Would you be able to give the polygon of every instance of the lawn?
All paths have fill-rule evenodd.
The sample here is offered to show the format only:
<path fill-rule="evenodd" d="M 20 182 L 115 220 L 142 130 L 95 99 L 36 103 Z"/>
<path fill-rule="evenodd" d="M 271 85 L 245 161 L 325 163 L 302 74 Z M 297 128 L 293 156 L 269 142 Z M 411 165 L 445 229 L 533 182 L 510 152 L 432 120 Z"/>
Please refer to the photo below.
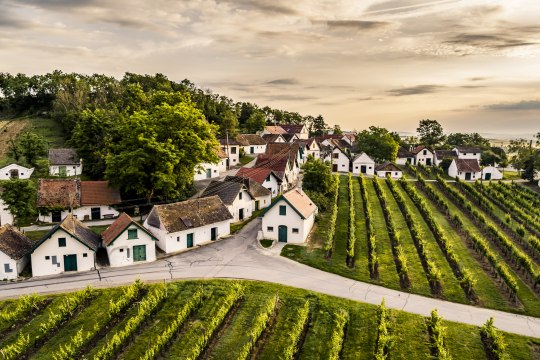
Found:
<path fill-rule="evenodd" d="M 373 359 L 377 332 L 376 306 L 278 285 L 250 281 L 203 280 L 171 282 L 167 284 L 165 297 L 128 337 L 123 337 L 110 358 L 139 359 L 145 352 L 159 344 L 163 344 L 155 359 L 182 358 L 191 354 L 199 354 L 200 359 L 275 359 L 288 354 L 297 359 L 326 359 L 337 352 L 340 359 Z M 162 285 L 144 285 L 141 300 L 128 304 L 124 311 L 104 327 L 98 323 L 103 322 L 109 307 L 126 293 L 122 288 L 94 290 L 94 295 L 67 318 L 56 330 L 46 334 L 41 341 L 33 343 L 20 357 L 34 359 L 49 359 L 58 354 L 60 346 L 70 344 L 76 333 L 90 331 L 94 325 L 102 327 L 102 331 L 88 341 L 73 358 L 91 358 L 117 334 L 131 330 L 129 323 L 141 314 L 141 302 Z M 389 352 L 392 359 L 429 359 L 429 340 L 424 317 L 389 309 L 389 329 L 394 345 Z M 477 327 L 445 321 L 446 333 L 446 346 L 454 359 L 487 359 Z M 51 316 L 49 311 L 59 307 L 70 294 L 47 295 L 48 306 L 30 318 L 21 318 L 17 328 L 0 333 L 0 346 L 4 349 L 24 333 L 33 337 L 40 333 L 39 326 Z M 540 340 L 509 334 L 503 334 L 507 344 L 506 356 L 510 359 L 534 359 Z M 160 339 L 178 317 L 180 309 L 202 290 L 203 300 L 185 315 L 163 343 Z M 0 312 L 11 311 L 18 301 L 0 302 Z M 338 328 L 335 315 L 338 311 L 345 315 L 346 324 Z"/>
<path fill-rule="evenodd" d="M 254 160 L 254 158 L 253 156 L 245 155 L 241 157 L 240 158 L 240 164 L 243 166 L 249 163 Z"/>

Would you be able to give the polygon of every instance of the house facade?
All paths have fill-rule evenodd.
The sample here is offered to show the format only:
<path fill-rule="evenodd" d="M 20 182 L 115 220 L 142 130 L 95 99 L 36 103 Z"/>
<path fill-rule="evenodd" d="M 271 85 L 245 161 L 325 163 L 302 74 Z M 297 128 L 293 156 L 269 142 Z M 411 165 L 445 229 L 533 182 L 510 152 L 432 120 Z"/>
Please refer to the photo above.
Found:
<path fill-rule="evenodd" d="M 284 143 L 286 142 L 282 135 L 280 134 L 271 134 L 267 133 L 269 134 L 264 134 L 261 136 L 266 143 Z"/>
<path fill-rule="evenodd" d="M 167 253 L 171 253 L 191 248 L 214 241 L 222 237 L 230 234 L 230 225 L 233 218 L 226 206 L 224 205 L 219 196 L 215 195 L 210 197 L 200 198 L 172 204 L 160 205 L 155 205 L 148 216 L 143 225 L 147 229 L 155 236 L 157 240 L 156 245 L 162 250 Z"/>
<path fill-rule="evenodd" d="M 415 163 L 415 155 L 410 151 L 404 147 L 403 146 L 398 149 L 396 164 L 400 165 L 404 165 L 408 163 L 413 164 Z"/>
<path fill-rule="evenodd" d="M 267 210 L 264 214 L 262 220 L 262 237 L 266 239 L 275 240 L 279 242 L 294 243 L 304 243 L 306 240 L 314 224 L 315 217 L 317 213 L 317 207 L 306 194 L 299 189 L 293 189 L 281 195 Z"/>
<path fill-rule="evenodd" d="M 453 160 L 448 169 L 448 175 L 453 178 L 457 177 L 462 180 L 476 180 L 481 178 L 481 170 L 477 159 L 458 159 Z"/>
<path fill-rule="evenodd" d="M 400 179 L 403 175 L 402 171 L 399 167 L 394 164 L 390 162 L 385 162 L 375 168 L 375 172 L 377 176 L 381 178 L 385 178 L 389 176 L 393 179 Z"/>
<path fill-rule="evenodd" d="M 280 125 L 282 129 L 283 129 L 289 134 L 294 134 L 300 139 L 308 139 L 309 137 L 309 131 L 306 125 L 301 124 L 295 125 L 297 124 L 288 124 L 286 125 Z"/>
<path fill-rule="evenodd" d="M 0 169 L 0 180 L 19 179 L 29 179 L 33 172 L 34 172 L 34 168 L 27 168 L 23 166 L 16 164 L 10 164 Z"/>
<path fill-rule="evenodd" d="M 336 146 L 334 146 L 332 150 L 331 155 L 332 171 L 335 172 L 349 172 L 350 166 L 350 159 L 348 155 L 340 148 Z"/>
<path fill-rule="evenodd" d="M 31 248 L 31 260 L 33 276 L 40 276 L 53 275 L 68 272 L 73 272 L 88 271 L 95 268 L 95 255 L 100 243 L 100 239 L 98 235 L 93 232 L 81 222 L 72 215 L 68 215 L 61 223 L 57 225 Z"/>
<path fill-rule="evenodd" d="M 492 166 L 487 166 L 482 169 L 482 173 L 481 178 L 484 180 L 501 180 L 503 179 L 503 175 L 501 171 L 499 171 L 496 167 Z"/>
<path fill-rule="evenodd" d="M 218 196 L 229 211 L 233 218 L 233 222 L 243 221 L 251 216 L 254 209 L 254 197 L 249 192 L 246 186 L 242 183 L 231 181 L 219 181 L 213 180 L 202 193 L 200 196 L 201 198 L 210 197 L 216 195 Z"/>
<path fill-rule="evenodd" d="M 353 158 L 352 165 L 352 173 L 356 175 L 362 174 L 367 175 L 374 175 L 375 171 L 375 163 L 366 153 L 362 153 L 357 155 Z"/>
<path fill-rule="evenodd" d="M 259 135 L 255 134 L 240 134 L 237 136 L 237 140 L 244 143 L 243 149 L 245 154 L 250 155 L 256 155 L 261 154 L 266 152 L 266 146 L 267 142 Z"/>
<path fill-rule="evenodd" d="M 475 159 L 479 162 L 481 159 L 481 155 L 482 151 L 480 148 L 476 147 L 471 147 L 459 146 L 452 149 L 457 155 L 458 159 Z"/>
<path fill-rule="evenodd" d="M 220 176 L 223 172 L 227 171 L 227 162 L 228 158 L 224 151 L 220 148 L 217 153 L 219 159 L 217 163 L 202 163 L 196 166 L 194 170 L 194 181 L 204 180 L 207 179 L 216 178 Z"/>
<path fill-rule="evenodd" d="M 77 155 L 75 149 L 67 148 L 62 148 L 58 149 L 50 149 L 48 154 L 49 166 L 49 175 L 54 176 L 68 177 L 75 176 L 80 176 L 82 173 L 82 161 Z"/>
<path fill-rule="evenodd" d="M 240 150 L 245 144 L 244 142 L 240 142 L 235 139 L 230 138 L 228 139 L 219 139 L 221 149 L 225 154 L 228 161 L 227 167 L 231 166 L 235 166 L 240 164 Z"/>
<path fill-rule="evenodd" d="M 156 260 L 156 244 L 157 238 L 145 228 L 132 219 L 129 215 L 122 213 L 101 235 L 102 239 L 102 243 L 107 252 L 109 261 L 111 267 L 117 267 L 146 262 L 151 262 Z"/>
<path fill-rule="evenodd" d="M 247 177 L 246 178 L 238 176 L 228 176 L 223 180 L 226 182 L 236 182 L 241 183 L 245 185 L 249 194 L 251 195 L 253 203 L 252 206 L 253 211 L 257 211 L 264 208 L 268 207 L 271 203 L 272 195 L 271 191 L 261 185 L 257 182 Z"/>
<path fill-rule="evenodd" d="M 240 169 L 235 175 L 246 178 L 250 178 L 251 180 L 255 181 L 265 188 L 269 190 L 273 199 L 282 192 L 281 180 L 271 169 L 262 167 L 258 168 L 244 168 L 246 167 Z"/>
<path fill-rule="evenodd" d="M 458 158 L 458 157 L 457 153 L 453 150 L 435 150 L 434 153 L 434 161 L 435 165 L 439 166 L 442 162 L 444 159 L 448 159 L 452 160 Z"/>
<path fill-rule="evenodd" d="M 414 148 L 412 152 L 414 155 L 414 164 L 417 165 L 432 166 L 434 163 L 434 155 L 432 151 L 426 147 L 422 145 L 423 146 L 418 146 Z"/>
<path fill-rule="evenodd" d="M 32 248 L 32 241 L 16 230 L 13 226 L 7 224 L 0 227 L 0 281 L 5 280 L 12 280 L 17 279 L 28 263 L 29 259 L 28 255 Z"/>

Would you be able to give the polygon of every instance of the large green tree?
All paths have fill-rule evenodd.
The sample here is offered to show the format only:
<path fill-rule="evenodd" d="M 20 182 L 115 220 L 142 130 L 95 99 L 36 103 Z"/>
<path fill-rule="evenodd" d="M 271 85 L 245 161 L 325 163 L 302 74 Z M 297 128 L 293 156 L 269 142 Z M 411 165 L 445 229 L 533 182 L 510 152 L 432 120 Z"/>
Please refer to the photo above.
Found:
<path fill-rule="evenodd" d="M 106 157 L 106 176 L 112 184 L 119 187 L 128 192 L 134 193 L 149 200 L 153 197 L 176 198 L 192 183 L 195 167 L 198 163 L 219 161 L 215 149 L 219 146 L 214 135 L 216 129 L 206 121 L 203 115 L 186 97 L 184 101 L 173 105 L 165 103 L 153 107 L 147 110 L 139 111 L 125 118 L 119 126 L 119 133 L 123 135 L 118 142 L 112 145 L 109 153 Z"/>
<path fill-rule="evenodd" d="M 357 147 L 360 152 L 364 152 L 374 159 L 376 162 L 395 161 L 397 156 L 399 145 L 394 136 L 385 128 L 370 126 L 368 130 L 364 130 L 357 135 Z"/>
<path fill-rule="evenodd" d="M 536 139 L 536 147 L 532 145 L 535 144 L 533 140 L 520 139 L 511 141 L 509 148 L 509 152 L 513 154 L 510 162 L 515 168 L 524 170 L 521 177 L 532 182 L 536 177 L 536 173 L 540 170 L 540 149 L 538 148 L 540 145 L 540 132 L 535 135 Z"/>
<path fill-rule="evenodd" d="M 248 133 L 256 133 L 256 132 L 264 129 L 266 124 L 266 120 L 265 115 L 262 111 L 258 110 L 254 110 L 251 114 L 247 120 L 245 126 Z"/>
<path fill-rule="evenodd" d="M 36 189 L 34 183 L 28 180 L 13 179 L 5 181 L 1 181 L 0 185 L 3 189 L 0 195 L 14 219 L 14 225 L 20 226 L 22 220 L 27 219 L 37 214 L 35 200 L 36 202 Z"/>
<path fill-rule="evenodd" d="M 325 134 L 327 130 L 328 127 L 322 115 L 319 115 L 313 119 L 311 123 L 310 134 L 311 137 L 321 136 Z"/>
<path fill-rule="evenodd" d="M 36 166 L 38 160 L 46 156 L 47 154 L 47 144 L 45 140 L 42 136 L 31 131 L 26 131 L 19 135 L 16 140 L 10 141 L 10 146 L 8 150 L 8 155 L 18 162 L 24 159 L 30 166 Z"/>
<path fill-rule="evenodd" d="M 302 183 L 303 189 L 311 191 L 318 192 L 323 194 L 327 194 L 331 191 L 332 183 L 332 170 L 330 164 L 319 159 L 314 159 L 313 157 L 309 157 L 305 164 L 303 166 L 303 178 Z"/>
<path fill-rule="evenodd" d="M 419 125 L 417 131 L 420 141 L 424 146 L 433 147 L 438 145 L 443 142 L 445 138 L 442 126 L 441 126 L 437 120 L 424 119 L 419 122 Z"/>
<path fill-rule="evenodd" d="M 477 133 L 452 133 L 447 136 L 445 141 L 448 148 L 456 146 L 474 146 L 486 149 L 490 147 L 490 143 L 489 140 L 483 137 Z"/>

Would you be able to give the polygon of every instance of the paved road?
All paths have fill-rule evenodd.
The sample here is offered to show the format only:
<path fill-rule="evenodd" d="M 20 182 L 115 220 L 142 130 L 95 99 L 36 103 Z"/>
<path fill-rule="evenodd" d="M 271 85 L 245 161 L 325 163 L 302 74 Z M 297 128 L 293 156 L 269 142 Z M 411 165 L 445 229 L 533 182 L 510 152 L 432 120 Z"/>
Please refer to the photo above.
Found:
<path fill-rule="evenodd" d="M 495 317 L 495 325 L 505 331 L 540 338 L 540 319 L 470 306 L 414 295 L 348 279 L 303 265 L 279 256 L 279 249 L 262 249 L 254 241 L 261 222 L 257 219 L 248 224 L 238 235 L 177 255 L 150 263 L 121 268 L 60 276 L 37 278 L 22 282 L 0 284 L 0 299 L 33 293 L 47 293 L 74 290 L 90 285 L 97 287 L 107 287 L 130 283 L 138 277 L 144 281 L 167 281 L 173 279 L 208 278 L 234 278 L 258 280 L 282 284 L 373 304 L 379 304 L 384 297 L 388 307 L 426 316 L 435 308 L 444 319 L 475 325 L 481 325 L 490 317 Z"/>

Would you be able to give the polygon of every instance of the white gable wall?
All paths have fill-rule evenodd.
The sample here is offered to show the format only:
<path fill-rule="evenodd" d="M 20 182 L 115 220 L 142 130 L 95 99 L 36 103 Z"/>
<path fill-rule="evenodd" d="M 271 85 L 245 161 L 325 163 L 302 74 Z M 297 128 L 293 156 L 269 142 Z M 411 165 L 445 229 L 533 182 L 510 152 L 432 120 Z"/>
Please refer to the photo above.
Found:
<path fill-rule="evenodd" d="M 232 166 L 238 165 L 240 162 L 240 146 L 238 145 L 224 145 L 223 144 L 222 149 L 228 157 L 230 161 L 229 160 L 229 165 Z"/>
<path fill-rule="evenodd" d="M 18 276 L 24 269 L 28 263 L 28 256 L 25 256 L 18 260 L 14 260 L 0 250 L 0 281 L 5 280 L 15 280 Z"/>
<path fill-rule="evenodd" d="M 258 200 L 259 204 L 259 209 L 262 209 L 268 207 L 271 203 L 271 199 L 272 199 L 271 195 L 266 195 L 268 196 L 263 196 L 255 197 L 255 199 L 253 201 L 253 211 L 256 211 L 256 204 L 255 204 Z"/>
<path fill-rule="evenodd" d="M 0 201 L 0 226 L 7 224 L 13 224 L 13 220 L 14 220 L 12 215 L 5 204 L 1 198 Z"/>
<path fill-rule="evenodd" d="M 499 180 L 503 179 L 503 174 L 495 167 L 491 166 L 487 166 L 482 169 L 482 179 L 486 181 L 489 177 L 489 180 Z"/>
<path fill-rule="evenodd" d="M 106 248 L 111 268 L 114 267 L 130 265 L 136 263 L 141 263 L 145 261 L 134 261 L 133 254 L 133 247 L 145 245 L 146 251 L 146 262 L 156 261 L 155 242 L 156 242 L 152 237 L 135 225 L 133 223 L 126 229 L 110 244 Z M 137 239 L 128 239 L 128 229 L 137 229 Z"/>
<path fill-rule="evenodd" d="M 194 181 L 204 180 L 205 179 L 216 178 L 220 176 L 220 168 L 219 164 L 204 163 L 200 163 L 202 164 L 197 165 L 194 170 Z M 208 171 L 210 172 L 210 176 L 208 176 Z"/>
<path fill-rule="evenodd" d="M 353 161 L 352 168 L 352 170 L 353 174 L 357 175 L 361 173 L 362 167 L 363 166 L 365 166 L 365 172 L 363 172 L 363 174 L 372 175 L 374 175 L 375 163 L 368 155 L 364 153 Z"/>
<path fill-rule="evenodd" d="M 299 215 L 286 201 L 282 199 L 277 203 L 267 212 L 265 214 L 262 220 L 262 226 L 263 238 L 277 241 L 279 233 L 279 226 L 287 226 L 287 243 L 304 243 L 308 236 L 313 226 L 315 217 L 315 212 L 308 218 L 304 220 Z M 280 206 L 286 206 L 286 215 L 280 215 L 279 210 Z"/>
<path fill-rule="evenodd" d="M 332 157 L 333 171 L 344 172 L 349 172 L 349 167 L 350 161 L 349 157 L 344 154 L 340 149 L 336 147 L 336 148 L 333 149 L 332 153 Z M 337 168 L 335 167 L 337 164 Z"/>
<path fill-rule="evenodd" d="M 233 217 L 233 221 L 236 222 L 240 221 L 240 209 L 243 209 L 243 218 L 244 220 L 251 216 L 254 209 L 254 203 L 252 198 L 246 190 L 241 190 L 231 205 L 226 206 Z"/>
<path fill-rule="evenodd" d="M 34 172 L 34 168 L 28 168 L 21 166 L 17 164 L 10 164 L 0 169 L 0 180 L 7 180 L 11 179 L 12 175 L 12 170 L 17 170 L 18 172 L 18 179 L 29 179 L 33 172 Z"/>
<path fill-rule="evenodd" d="M 415 164 L 420 164 L 428 166 L 432 166 L 434 162 L 434 154 L 428 149 L 424 149 L 419 152 L 419 153 L 415 155 Z"/>
<path fill-rule="evenodd" d="M 85 271 L 92 270 L 95 266 L 95 255 L 94 251 L 84 245 L 62 229 L 58 229 L 51 237 L 43 242 L 31 255 L 32 270 L 33 276 L 43 276 L 64 273 L 64 255 L 68 255 L 75 254 L 77 258 L 77 271 Z M 66 247 L 59 246 L 58 238 L 66 238 Z"/>
<path fill-rule="evenodd" d="M 249 145 L 243 147 L 245 154 L 250 155 L 256 155 L 265 153 L 266 149 L 266 145 Z"/>
<path fill-rule="evenodd" d="M 78 164 L 80 165 L 65 165 L 66 171 L 66 176 L 77 176 L 81 175 L 82 171 L 82 164 Z M 63 165 L 50 165 L 49 168 L 49 175 L 54 176 L 60 176 L 60 167 Z"/>
<path fill-rule="evenodd" d="M 263 181 L 262 186 L 271 191 L 271 197 L 273 198 L 277 196 L 280 192 L 280 187 L 278 181 L 278 179 L 272 174 L 271 174 Z"/>
<path fill-rule="evenodd" d="M 379 170 L 381 171 L 377 171 L 377 176 L 381 178 L 386 178 L 388 173 L 389 174 L 392 179 L 399 179 L 403 176 L 402 171 L 391 171 Z"/>
<path fill-rule="evenodd" d="M 459 172 L 455 160 L 453 160 L 448 169 L 448 175 L 453 178 L 457 177 L 462 180 L 466 180 L 466 179 L 468 172 Z M 481 178 L 481 172 L 470 172 L 470 176 L 471 176 L 470 180 L 476 180 Z"/>

